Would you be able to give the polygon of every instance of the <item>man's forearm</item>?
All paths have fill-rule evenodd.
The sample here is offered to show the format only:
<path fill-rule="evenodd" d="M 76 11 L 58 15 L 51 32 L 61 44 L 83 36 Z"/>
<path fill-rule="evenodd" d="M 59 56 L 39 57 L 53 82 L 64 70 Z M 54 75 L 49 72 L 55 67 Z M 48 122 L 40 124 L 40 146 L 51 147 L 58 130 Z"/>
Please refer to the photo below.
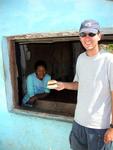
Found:
<path fill-rule="evenodd" d="M 77 90 L 78 88 L 78 82 L 71 82 L 67 83 L 69 82 L 64 82 L 64 89 L 73 90 Z"/>

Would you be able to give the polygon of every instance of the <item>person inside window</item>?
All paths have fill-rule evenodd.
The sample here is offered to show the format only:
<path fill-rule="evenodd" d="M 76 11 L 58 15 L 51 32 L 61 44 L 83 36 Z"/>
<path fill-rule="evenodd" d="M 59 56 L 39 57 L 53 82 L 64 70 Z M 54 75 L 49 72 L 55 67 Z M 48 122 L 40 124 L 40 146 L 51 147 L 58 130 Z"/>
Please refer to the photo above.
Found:
<path fill-rule="evenodd" d="M 28 75 L 26 83 L 27 87 L 27 91 L 26 94 L 23 99 L 23 105 L 26 105 L 27 104 L 31 106 L 39 99 L 42 99 L 46 97 L 50 92 L 50 91 L 47 87 L 47 83 L 50 79 L 51 81 L 51 76 L 48 74 L 47 74 L 46 70 L 47 72 L 47 66 L 45 62 L 41 60 L 40 60 L 36 62 L 35 65 L 34 70 L 35 68 L 35 72 Z"/>

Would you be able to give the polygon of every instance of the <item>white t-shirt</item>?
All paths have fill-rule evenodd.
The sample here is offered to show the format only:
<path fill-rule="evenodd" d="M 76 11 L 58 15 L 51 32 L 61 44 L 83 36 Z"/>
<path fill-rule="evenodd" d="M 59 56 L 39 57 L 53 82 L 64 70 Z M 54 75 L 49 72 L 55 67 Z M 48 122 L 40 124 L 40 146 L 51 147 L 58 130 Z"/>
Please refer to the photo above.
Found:
<path fill-rule="evenodd" d="M 109 127 L 110 126 L 111 106 L 111 91 L 113 91 L 113 54 L 101 50 L 98 54 L 92 57 L 87 56 L 85 52 L 79 55 L 77 62 L 76 69 L 76 74 L 73 80 L 79 82 L 78 92 L 77 101 L 77 105 L 76 107 L 74 120 L 81 125 L 86 127 L 98 129 L 104 129 Z"/>

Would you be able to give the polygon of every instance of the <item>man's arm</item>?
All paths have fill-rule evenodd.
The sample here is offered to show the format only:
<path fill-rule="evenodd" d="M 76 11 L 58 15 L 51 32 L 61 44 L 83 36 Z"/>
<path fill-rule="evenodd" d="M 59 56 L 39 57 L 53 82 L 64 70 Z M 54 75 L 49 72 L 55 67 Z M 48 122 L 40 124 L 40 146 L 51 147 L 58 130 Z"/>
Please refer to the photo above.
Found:
<path fill-rule="evenodd" d="M 106 132 L 104 136 L 104 142 L 107 144 L 112 141 L 113 141 L 113 128 L 109 128 Z M 112 103 L 112 119 L 111 122 L 112 120 L 111 124 L 113 124 L 113 90 L 111 93 L 112 100 L 111 105 Z"/>
<path fill-rule="evenodd" d="M 65 89 L 70 90 L 77 90 L 78 88 L 78 82 L 57 82 L 57 86 L 56 90 L 60 91 L 61 90 Z"/>

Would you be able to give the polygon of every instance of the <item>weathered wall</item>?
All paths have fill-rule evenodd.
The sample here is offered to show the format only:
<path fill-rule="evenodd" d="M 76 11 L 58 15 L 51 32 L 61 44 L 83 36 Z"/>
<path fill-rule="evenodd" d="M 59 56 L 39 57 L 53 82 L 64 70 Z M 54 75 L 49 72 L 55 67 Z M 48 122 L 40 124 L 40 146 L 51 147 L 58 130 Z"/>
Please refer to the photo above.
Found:
<path fill-rule="evenodd" d="M 113 12 L 112 14 L 113 6 L 113 2 L 108 0 L 94 0 L 96 1 L 86 0 L 82 1 L 76 0 L 51 0 L 53 1 L 47 0 L 9 0 L 0 1 L 0 150 L 43 150 L 70 150 L 69 145 L 68 138 L 71 127 L 71 123 L 45 119 L 35 117 L 20 115 L 15 114 L 8 112 L 7 108 L 5 88 L 5 80 L 8 76 L 8 72 L 4 72 L 2 54 L 2 40 L 3 36 L 7 36 L 11 35 L 22 34 L 37 32 L 53 32 L 78 30 L 81 21 L 88 18 L 93 18 L 100 22 L 102 27 L 113 27 Z M 5 61 L 5 66 L 9 65 L 7 58 Z M 9 86 L 9 83 L 6 84 Z M 10 86 L 9 91 L 10 93 Z"/>

